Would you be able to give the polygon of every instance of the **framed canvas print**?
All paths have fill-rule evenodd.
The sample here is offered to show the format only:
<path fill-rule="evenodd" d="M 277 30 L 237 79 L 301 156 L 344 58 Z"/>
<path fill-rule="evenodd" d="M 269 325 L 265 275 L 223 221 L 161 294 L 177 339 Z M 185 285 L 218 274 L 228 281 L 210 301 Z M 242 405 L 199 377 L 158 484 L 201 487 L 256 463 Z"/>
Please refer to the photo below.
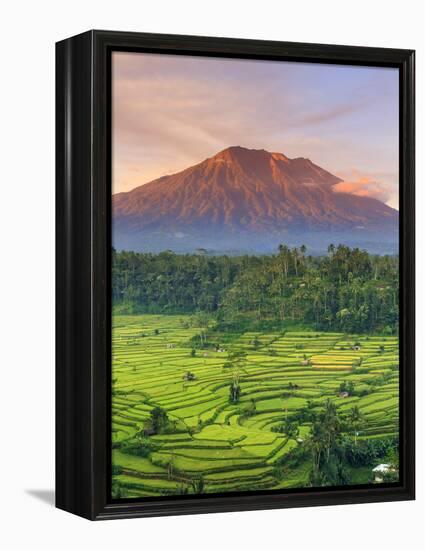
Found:
<path fill-rule="evenodd" d="M 99 31 L 91 31 L 57 43 L 57 486 L 57 507 L 90 519 L 100 519 L 414 499 L 414 51 L 402 50 Z"/>

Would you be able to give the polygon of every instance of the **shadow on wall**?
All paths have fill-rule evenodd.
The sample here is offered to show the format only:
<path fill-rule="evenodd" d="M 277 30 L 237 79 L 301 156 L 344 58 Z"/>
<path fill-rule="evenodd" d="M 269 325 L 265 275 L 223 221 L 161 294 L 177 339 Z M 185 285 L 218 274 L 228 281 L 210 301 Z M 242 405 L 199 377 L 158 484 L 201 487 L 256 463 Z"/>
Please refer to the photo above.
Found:
<path fill-rule="evenodd" d="M 54 506 L 55 504 L 55 491 L 52 489 L 28 489 L 24 492 L 29 495 L 49 505 L 50 506 Z"/>

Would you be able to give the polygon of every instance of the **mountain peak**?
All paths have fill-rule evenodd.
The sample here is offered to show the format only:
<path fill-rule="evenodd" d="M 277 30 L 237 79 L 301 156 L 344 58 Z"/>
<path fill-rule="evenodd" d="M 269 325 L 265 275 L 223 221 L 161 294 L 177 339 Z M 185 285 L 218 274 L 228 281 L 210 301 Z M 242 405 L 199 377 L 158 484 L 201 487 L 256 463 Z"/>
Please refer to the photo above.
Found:
<path fill-rule="evenodd" d="M 249 240 L 260 235 L 268 242 L 286 239 L 289 232 L 302 232 L 335 231 L 372 230 L 381 234 L 397 223 L 398 215 L 394 210 L 378 200 L 333 191 L 334 185 L 341 182 L 339 178 L 304 157 L 290 159 L 282 153 L 236 146 L 230 146 L 211 157 L 178 173 L 163 177 L 113 197 L 113 212 L 115 228 L 122 234 L 143 240 L 149 235 L 157 240 L 161 237 L 165 243 L 171 235 L 195 235 L 198 242 L 202 244 L 201 235 L 215 236 L 216 240 L 250 234 Z"/>
<path fill-rule="evenodd" d="M 251 149 L 237 145 L 234 146 L 230 146 L 224 149 L 216 154 L 211 158 L 216 159 L 241 159 L 245 157 L 254 156 L 265 156 L 271 154 L 263 149 Z"/>
<path fill-rule="evenodd" d="M 287 158 L 286 156 L 281 153 L 273 153 L 268 151 L 264 149 L 255 149 L 241 146 L 237 145 L 233 145 L 226 148 L 215 154 L 212 158 L 227 156 L 233 156 L 237 157 L 244 156 L 281 156 Z"/>
<path fill-rule="evenodd" d="M 227 147 L 209 159 L 215 161 L 221 161 L 256 164 L 260 165 L 262 163 L 269 164 L 275 162 L 283 162 L 288 165 L 293 163 L 299 167 L 300 165 L 315 166 L 311 160 L 303 157 L 299 157 L 292 159 L 280 152 L 270 152 L 264 149 L 253 149 L 237 145 Z"/>
<path fill-rule="evenodd" d="M 234 146 L 229 146 L 215 154 L 213 157 L 217 157 L 228 154 L 236 154 L 240 151 L 245 150 L 250 150 L 250 149 L 237 145 L 232 145 Z"/>

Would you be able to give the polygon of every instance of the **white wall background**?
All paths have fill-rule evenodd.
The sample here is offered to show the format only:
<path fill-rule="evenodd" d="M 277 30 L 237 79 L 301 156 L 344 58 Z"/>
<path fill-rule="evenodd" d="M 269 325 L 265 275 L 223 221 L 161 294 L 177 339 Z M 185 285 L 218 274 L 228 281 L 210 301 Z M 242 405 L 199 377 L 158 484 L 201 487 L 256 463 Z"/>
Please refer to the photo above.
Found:
<path fill-rule="evenodd" d="M 312 0 L 251 2 L 247 0 L 164 0 L 160 1 L 104 0 L 15 1 L 2 5 L 0 41 L 0 112 L 1 166 L 0 234 L 1 238 L 0 365 L 0 497 L 1 517 L 0 540 L 9 539 L 2 547 L 9 549 L 21 547 L 71 549 L 93 545 L 102 549 L 148 548 L 163 549 L 302 548 L 353 549 L 419 547 L 423 538 L 425 505 L 424 468 L 424 350 L 425 326 L 421 313 L 425 308 L 425 295 L 421 277 L 425 267 L 423 244 L 425 236 L 425 217 L 418 215 L 418 402 L 418 498 L 416 502 L 378 504 L 119 521 L 92 523 L 52 508 L 54 472 L 54 42 L 89 29 L 125 30 L 405 48 L 417 49 L 417 194 L 419 215 L 424 207 L 424 149 L 425 39 L 420 0 L 366 0 Z"/>

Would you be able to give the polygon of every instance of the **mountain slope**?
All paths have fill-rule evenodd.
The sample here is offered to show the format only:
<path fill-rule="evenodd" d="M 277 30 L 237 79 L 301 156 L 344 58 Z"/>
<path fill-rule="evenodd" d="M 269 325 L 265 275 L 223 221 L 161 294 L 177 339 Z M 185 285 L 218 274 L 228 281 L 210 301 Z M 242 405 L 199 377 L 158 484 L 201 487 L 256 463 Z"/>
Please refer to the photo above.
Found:
<path fill-rule="evenodd" d="M 270 153 L 264 150 L 251 150 L 240 147 L 231 147 L 210 158 L 177 174 L 165 176 L 125 193 L 113 195 L 114 245 L 118 248 L 130 247 L 136 250 L 157 250 L 169 248 L 188 251 L 197 247 L 225 250 L 234 247 L 233 240 L 240 249 L 262 251 L 285 239 L 307 238 L 309 233 L 317 237 L 318 233 L 362 232 L 363 236 L 373 233 L 381 239 L 386 232 L 393 238 L 399 217 L 396 211 L 376 199 L 334 192 L 333 187 L 340 179 L 304 158 L 291 159 L 280 153 Z"/>

